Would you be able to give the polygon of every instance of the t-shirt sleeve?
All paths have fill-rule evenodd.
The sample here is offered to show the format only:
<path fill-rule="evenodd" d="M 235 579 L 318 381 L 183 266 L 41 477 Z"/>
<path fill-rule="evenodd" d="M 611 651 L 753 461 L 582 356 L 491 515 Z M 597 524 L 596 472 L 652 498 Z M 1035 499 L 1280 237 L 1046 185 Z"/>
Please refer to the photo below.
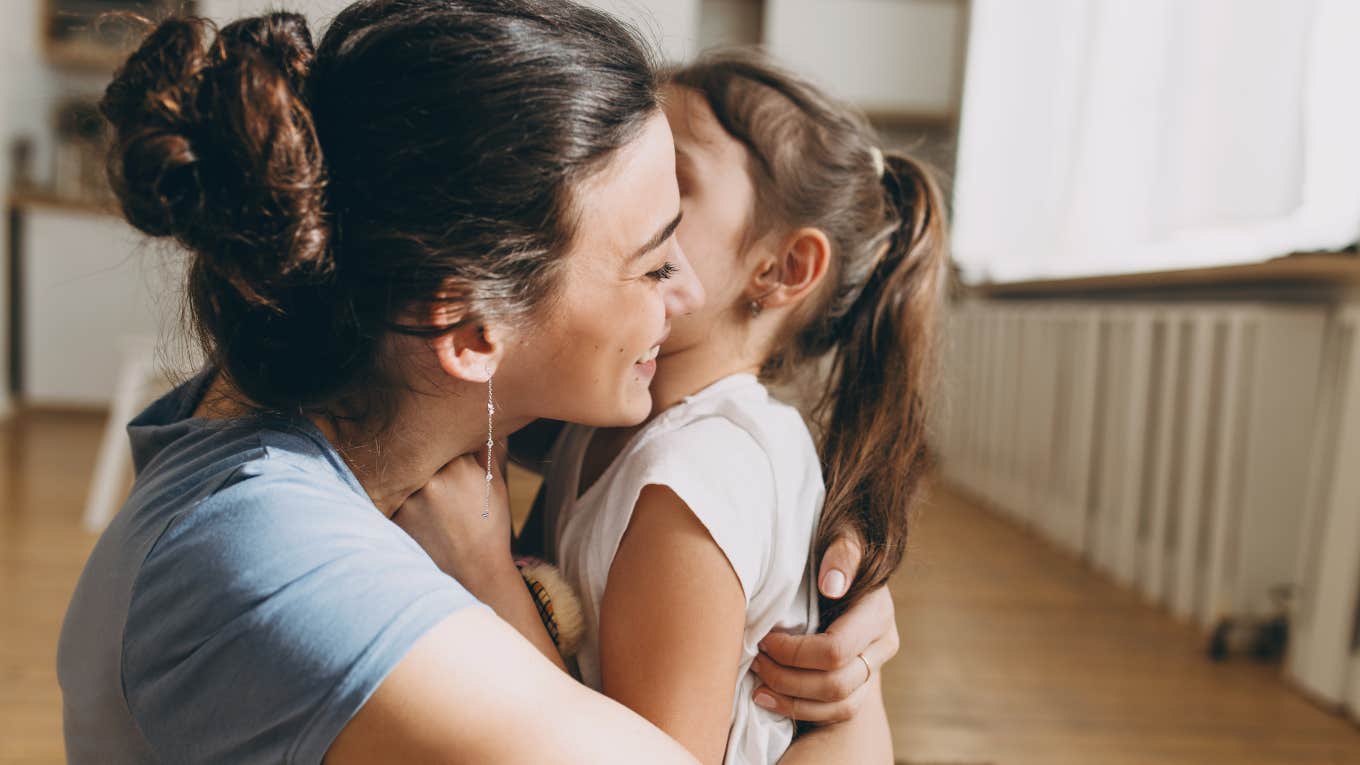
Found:
<path fill-rule="evenodd" d="M 319 763 L 337 735 L 420 637 L 449 614 L 479 603 L 464 587 L 443 573 L 407 534 L 348 489 L 316 485 L 302 470 L 292 476 L 255 477 L 218 492 L 165 530 L 142 566 L 133 592 L 123 646 L 123 689 L 135 721 L 162 761 Z"/>
<path fill-rule="evenodd" d="M 641 447 L 632 463 L 637 466 L 630 483 L 639 493 L 646 485 L 663 485 L 674 492 L 706 528 L 737 574 L 748 604 L 759 588 L 771 557 L 771 547 L 775 533 L 776 494 L 769 456 L 748 431 L 725 417 L 711 416 L 695 421 L 656 438 Z"/>

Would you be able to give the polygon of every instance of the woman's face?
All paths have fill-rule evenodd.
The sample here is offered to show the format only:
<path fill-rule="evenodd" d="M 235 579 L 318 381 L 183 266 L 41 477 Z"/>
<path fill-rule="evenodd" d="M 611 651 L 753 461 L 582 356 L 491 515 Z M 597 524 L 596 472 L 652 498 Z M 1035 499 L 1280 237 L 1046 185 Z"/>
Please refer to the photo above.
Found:
<path fill-rule="evenodd" d="M 676 238 L 681 210 L 675 167 L 675 150 L 667 120 L 660 112 L 647 121 L 642 133 L 576 190 L 578 217 L 576 240 L 567 256 L 557 292 L 532 326 L 518 331 L 496 373 L 498 397 L 519 411 L 506 414 L 548 418 L 601 426 L 628 426 L 644 420 L 652 408 L 648 389 L 656 370 L 656 352 L 669 333 L 672 319 L 699 309 L 705 294 Z"/>
<path fill-rule="evenodd" d="M 663 359 L 714 341 L 716 334 L 738 332 L 749 301 L 744 296 L 748 288 L 749 270 L 743 251 L 755 201 L 755 190 L 748 171 L 749 154 L 743 145 L 724 130 L 703 96 L 693 89 L 675 86 L 668 88 L 665 111 L 674 136 L 677 174 L 684 217 L 677 235 L 707 296 L 706 304 L 673 322 L 673 330 L 662 353 Z M 676 364 L 676 359 L 667 359 L 662 365 Z M 690 359 L 704 354 L 689 354 Z"/>

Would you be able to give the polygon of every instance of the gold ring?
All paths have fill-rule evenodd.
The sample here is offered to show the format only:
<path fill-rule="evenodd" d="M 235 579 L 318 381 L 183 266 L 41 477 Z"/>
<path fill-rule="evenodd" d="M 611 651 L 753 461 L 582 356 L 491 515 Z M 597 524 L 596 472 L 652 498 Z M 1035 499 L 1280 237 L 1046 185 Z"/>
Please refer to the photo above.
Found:
<path fill-rule="evenodd" d="M 872 673 L 872 669 L 869 663 L 865 658 L 862 653 L 856 655 L 864 664 L 866 668 L 866 679 L 862 682 L 867 683 L 871 679 Z"/>

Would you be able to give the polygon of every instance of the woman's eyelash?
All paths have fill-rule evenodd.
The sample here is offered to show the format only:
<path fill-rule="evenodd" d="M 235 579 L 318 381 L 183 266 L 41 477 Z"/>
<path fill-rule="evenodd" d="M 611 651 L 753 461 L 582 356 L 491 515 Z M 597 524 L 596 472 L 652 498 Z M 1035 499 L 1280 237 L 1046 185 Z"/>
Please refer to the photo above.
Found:
<path fill-rule="evenodd" d="M 673 276 L 678 271 L 678 267 L 667 261 L 661 268 L 650 272 L 646 275 L 657 281 L 663 281 Z"/>

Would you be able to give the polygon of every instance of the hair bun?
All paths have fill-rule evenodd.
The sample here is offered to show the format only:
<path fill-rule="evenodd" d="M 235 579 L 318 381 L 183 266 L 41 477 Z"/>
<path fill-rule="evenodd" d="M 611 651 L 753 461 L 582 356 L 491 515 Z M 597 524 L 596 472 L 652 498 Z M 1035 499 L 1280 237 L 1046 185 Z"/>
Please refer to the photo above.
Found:
<path fill-rule="evenodd" d="M 295 13 L 278 12 L 245 20 L 224 27 L 214 45 L 214 57 L 224 61 L 237 57 L 259 54 L 269 60 L 285 78 L 295 94 L 302 95 L 315 55 L 313 41 L 304 16 Z"/>
<path fill-rule="evenodd" d="M 248 302 L 278 310 L 278 290 L 331 271 L 330 228 L 324 209 L 324 164 L 304 92 L 315 49 L 303 15 L 274 13 L 227 24 L 208 45 L 212 24 L 203 18 L 175 17 L 158 24 L 126 62 L 107 89 L 100 107 L 116 131 L 110 162 L 110 179 L 130 223 L 148 234 L 173 237 L 198 254 L 203 264 L 235 287 Z"/>
<path fill-rule="evenodd" d="M 109 177 L 130 223 L 145 232 L 156 236 L 177 235 L 177 223 L 200 205 L 195 155 L 186 134 L 195 118 L 195 100 L 200 72 L 205 64 L 206 23 L 202 19 L 173 17 L 156 26 L 111 80 L 99 107 L 114 129 L 115 143 L 109 157 Z"/>

